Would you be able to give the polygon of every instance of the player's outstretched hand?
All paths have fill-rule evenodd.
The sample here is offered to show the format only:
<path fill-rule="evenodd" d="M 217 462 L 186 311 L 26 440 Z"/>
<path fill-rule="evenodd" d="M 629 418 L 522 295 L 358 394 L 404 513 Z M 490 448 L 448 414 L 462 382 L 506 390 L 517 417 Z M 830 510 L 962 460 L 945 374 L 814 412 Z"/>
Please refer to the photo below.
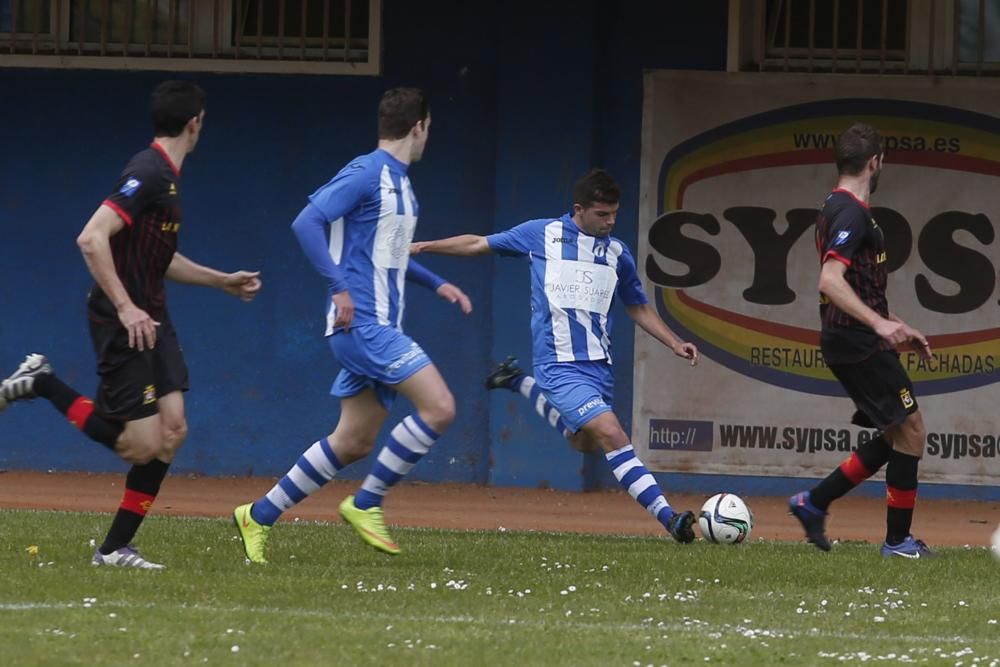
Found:
<path fill-rule="evenodd" d="M 895 319 L 882 319 L 874 325 L 874 329 L 878 335 L 895 347 L 906 343 L 910 338 L 910 333 L 914 330 L 897 318 Z"/>
<path fill-rule="evenodd" d="M 437 294 L 449 302 L 455 304 L 457 303 L 464 314 L 469 315 L 472 311 L 472 306 L 471 301 L 465 293 L 459 288 L 453 284 L 449 283 L 444 283 L 436 290 Z"/>
<path fill-rule="evenodd" d="M 895 315 L 891 315 L 889 319 L 885 319 L 875 325 L 875 331 L 884 339 L 898 349 L 911 349 L 919 354 L 922 358 L 930 360 L 931 356 L 931 348 L 925 336 L 919 331 L 908 325 Z"/>
<path fill-rule="evenodd" d="M 429 242 L 412 242 L 410 245 L 410 249 L 409 251 L 410 255 L 415 255 L 419 254 L 423 251 L 424 247 Z"/>
<path fill-rule="evenodd" d="M 130 303 L 118 311 L 119 319 L 128 332 L 129 347 L 141 351 L 154 348 L 156 341 L 156 327 L 161 324 L 154 320 L 143 310 Z"/>
<path fill-rule="evenodd" d="M 914 351 L 925 360 L 929 360 L 933 357 L 929 342 L 921 332 L 906 325 L 908 338 L 907 343 L 902 347 L 908 347 Z"/>
<path fill-rule="evenodd" d="M 343 291 L 332 295 L 332 300 L 336 307 L 336 316 L 334 324 L 335 328 L 342 327 L 348 331 L 352 322 L 355 308 L 353 301 L 348 290 Z"/>
<path fill-rule="evenodd" d="M 227 293 L 238 297 L 245 302 L 249 302 L 253 300 L 262 287 L 262 282 L 260 279 L 260 272 L 239 271 L 226 275 L 223 281 L 223 288 Z"/>
<path fill-rule="evenodd" d="M 698 352 L 697 347 L 693 344 L 684 342 L 673 348 L 673 351 L 676 355 L 690 360 L 690 365 L 693 366 L 698 363 Z"/>

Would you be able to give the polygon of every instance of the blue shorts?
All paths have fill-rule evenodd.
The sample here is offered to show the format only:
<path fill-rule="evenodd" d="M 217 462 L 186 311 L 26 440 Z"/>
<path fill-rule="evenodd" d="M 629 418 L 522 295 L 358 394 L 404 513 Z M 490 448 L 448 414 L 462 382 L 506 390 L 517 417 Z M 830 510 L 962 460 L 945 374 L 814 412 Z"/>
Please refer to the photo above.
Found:
<path fill-rule="evenodd" d="M 391 387 L 404 381 L 429 364 L 431 360 L 416 342 L 399 330 L 384 325 L 365 325 L 352 328 L 348 331 L 340 331 L 328 337 L 330 347 L 342 368 L 334 381 L 330 394 L 342 398 L 354 396 L 369 388 L 374 389 L 383 407 L 390 410 L 397 392 Z"/>
<path fill-rule="evenodd" d="M 604 361 L 577 361 L 540 364 L 534 367 L 535 379 L 552 406 L 559 412 L 567 426 L 575 434 L 587 423 L 602 413 L 610 412 L 613 399 L 614 383 L 612 366 Z"/>

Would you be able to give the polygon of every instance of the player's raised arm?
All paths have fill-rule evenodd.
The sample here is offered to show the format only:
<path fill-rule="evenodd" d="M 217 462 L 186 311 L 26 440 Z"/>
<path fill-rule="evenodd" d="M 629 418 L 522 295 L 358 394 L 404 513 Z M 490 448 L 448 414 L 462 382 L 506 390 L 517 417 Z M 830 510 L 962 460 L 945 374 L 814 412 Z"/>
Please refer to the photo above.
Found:
<path fill-rule="evenodd" d="M 261 288 L 260 272 L 242 271 L 227 273 L 199 264 L 179 253 L 175 253 L 167 270 L 166 277 L 175 282 L 219 289 L 248 302 L 253 300 Z"/>
<path fill-rule="evenodd" d="M 329 250 L 326 234 L 329 217 L 315 203 L 309 203 L 302 210 L 292 224 L 292 229 L 306 257 L 316 270 L 327 280 L 331 299 L 336 306 L 336 315 L 335 326 L 348 328 L 352 322 L 354 313 L 354 304 L 349 292 L 347 282 L 339 266 L 334 262 Z M 328 196 L 326 200 L 327 206 L 334 200 Z M 338 205 L 342 208 L 347 205 L 341 201 Z"/>
<path fill-rule="evenodd" d="M 128 332 L 130 346 L 140 351 L 154 348 L 156 340 L 156 326 L 160 323 L 153 320 L 146 312 L 135 305 L 117 273 L 112 253 L 110 238 L 125 228 L 125 221 L 120 213 L 106 203 L 100 206 L 87 223 L 76 240 L 87 266 L 96 283 L 115 307 L 121 322 Z"/>
<path fill-rule="evenodd" d="M 675 355 L 689 360 L 692 366 L 698 363 L 698 350 L 694 344 L 685 342 L 678 337 L 663 321 L 649 303 L 644 304 L 630 305 L 625 306 L 627 314 L 638 326 L 672 350 Z"/>
<path fill-rule="evenodd" d="M 489 254 L 491 249 L 485 236 L 466 234 L 438 240 L 414 242 L 410 247 L 410 254 L 414 255 L 422 252 L 447 255 L 470 256 Z"/>
<path fill-rule="evenodd" d="M 441 277 L 411 258 L 408 262 L 406 274 L 406 280 L 422 286 L 434 292 L 450 303 L 458 305 L 464 314 L 470 314 L 472 310 L 471 300 L 460 288 Z"/>
<path fill-rule="evenodd" d="M 827 259 L 822 266 L 819 283 L 819 291 L 842 311 L 871 328 L 881 337 L 895 347 L 909 346 L 927 359 L 930 355 L 930 347 L 924 336 L 897 317 L 892 316 L 885 318 L 863 302 L 847 281 L 845 277 L 847 267 L 843 262 Z"/>
<path fill-rule="evenodd" d="M 302 210 L 291 225 L 293 231 L 306 257 L 320 275 L 327 279 L 331 293 L 336 294 L 347 290 L 347 284 L 339 267 L 333 260 L 330 254 L 326 234 L 327 218 L 324 214 L 316 205 L 309 203 Z"/>

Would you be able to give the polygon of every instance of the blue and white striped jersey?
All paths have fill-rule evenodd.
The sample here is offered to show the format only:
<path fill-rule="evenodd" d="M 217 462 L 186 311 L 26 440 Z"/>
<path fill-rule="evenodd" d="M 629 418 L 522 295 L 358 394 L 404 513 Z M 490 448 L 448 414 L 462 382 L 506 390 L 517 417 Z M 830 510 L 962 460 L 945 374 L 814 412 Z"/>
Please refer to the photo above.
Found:
<path fill-rule="evenodd" d="M 409 246 L 413 237 L 419 211 L 418 203 L 407 176 L 407 166 L 383 150 L 377 149 L 371 153 L 355 158 L 332 179 L 309 197 L 310 203 L 321 211 L 329 224 L 329 253 L 335 264 L 340 268 L 355 306 L 353 326 L 376 324 L 402 329 L 405 283 L 409 257 Z M 327 318 L 327 336 L 334 332 L 335 306 L 330 302 Z"/>
<path fill-rule="evenodd" d="M 611 323 L 610 311 L 615 294 L 627 305 L 640 305 L 648 302 L 638 275 L 633 257 L 625 244 L 612 237 L 594 237 L 580 230 L 569 213 L 558 219 L 545 218 L 527 221 L 509 230 L 488 236 L 487 241 L 492 251 L 509 256 L 527 256 L 530 260 L 533 349 L 534 364 L 595 360 L 606 360 L 611 364 L 610 341 Z"/>

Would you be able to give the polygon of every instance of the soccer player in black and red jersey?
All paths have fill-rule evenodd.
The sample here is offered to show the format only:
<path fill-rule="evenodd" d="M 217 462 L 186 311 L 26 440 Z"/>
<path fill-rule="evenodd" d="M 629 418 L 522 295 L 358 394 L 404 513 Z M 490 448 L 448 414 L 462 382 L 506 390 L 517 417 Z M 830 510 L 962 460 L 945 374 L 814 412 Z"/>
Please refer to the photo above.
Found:
<path fill-rule="evenodd" d="M 826 363 L 857 407 L 852 422 L 863 427 L 879 429 L 875 437 L 863 445 L 813 489 L 791 496 L 788 508 L 804 527 L 808 541 L 827 552 L 831 545 L 825 534 L 825 520 L 829 505 L 886 465 L 887 509 L 887 532 L 881 555 L 920 558 L 934 555 L 923 542 L 910 534 L 918 480 L 918 464 L 924 449 L 926 433 L 911 382 L 901 364 L 897 350 L 908 346 L 929 359 L 930 349 L 926 337 L 889 311 L 886 296 L 888 270 L 884 234 L 872 215 L 868 202 L 878 183 L 884 156 L 882 138 L 872 126 L 857 123 L 839 135 L 834 149 L 839 177 L 837 187 L 826 199 L 816 223 L 816 242 L 821 264 L 820 280 L 821 346 Z"/>
<path fill-rule="evenodd" d="M 92 564 L 160 570 L 163 566 L 143 559 L 131 543 L 187 433 L 183 395 L 188 389 L 188 371 L 166 305 L 164 280 L 217 288 L 250 302 L 262 287 L 258 272 L 224 273 L 198 264 L 176 252 L 181 222 L 180 174 L 183 160 L 196 147 L 204 119 L 204 92 L 190 82 L 170 81 L 158 85 L 152 96 L 153 143 L 129 160 L 115 187 L 86 224 L 77 241 L 95 283 L 88 296 L 88 316 L 100 382 L 94 401 L 81 395 L 58 378 L 44 355 L 30 354 L 15 373 L 0 383 L 0 396 L 5 402 L 41 397 L 51 402 L 73 425 L 133 465 L 127 475 L 123 499 L 106 538 L 93 555 Z"/>

